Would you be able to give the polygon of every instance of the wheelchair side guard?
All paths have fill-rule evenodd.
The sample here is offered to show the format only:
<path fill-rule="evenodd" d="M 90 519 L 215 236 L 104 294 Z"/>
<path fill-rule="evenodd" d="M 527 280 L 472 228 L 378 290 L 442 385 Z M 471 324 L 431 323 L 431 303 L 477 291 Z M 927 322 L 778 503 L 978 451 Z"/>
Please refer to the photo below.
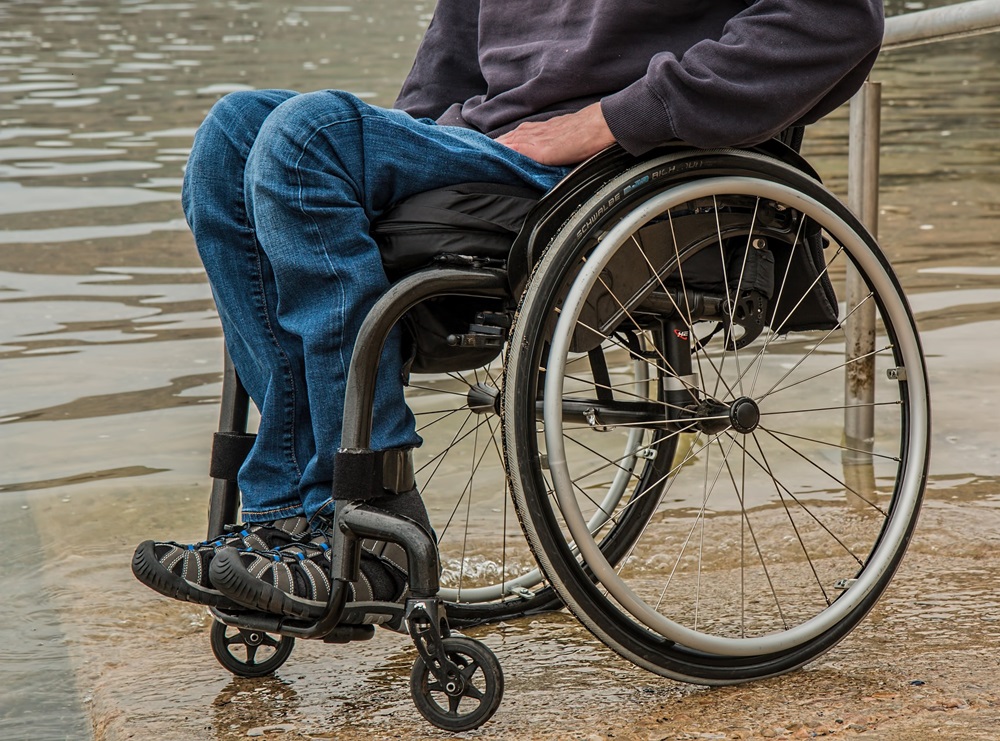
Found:
<path fill-rule="evenodd" d="M 658 294 L 677 285 L 676 277 L 671 274 L 676 267 L 678 251 L 694 255 L 685 260 L 685 285 L 700 292 L 697 299 L 693 294 L 678 301 L 676 305 L 689 305 L 700 300 L 702 294 L 716 310 L 706 309 L 699 313 L 699 319 L 715 318 L 723 324 L 728 338 L 738 326 L 741 330 L 737 350 L 752 341 L 763 330 L 774 283 L 774 257 L 768 247 L 768 242 L 780 240 L 794 224 L 772 224 L 755 230 L 753 240 L 748 239 L 745 217 L 741 214 L 717 213 L 710 202 L 703 213 L 697 207 L 686 213 L 673 215 L 669 219 L 655 220 L 635 234 L 632 242 L 624 244 L 602 272 L 601 279 L 588 296 L 570 348 L 575 352 L 588 351 L 638 308 L 651 308 L 670 317 L 675 306 Z M 720 234 L 727 245 L 725 262 L 717 249 L 708 249 Z M 554 328 L 556 316 L 550 322 Z"/>
<path fill-rule="evenodd" d="M 630 155 L 616 143 L 582 163 L 541 199 L 529 213 L 512 247 L 507 263 L 508 279 L 512 296 L 520 296 L 532 269 L 542 252 L 570 216 L 606 182 L 626 169 L 650 160 L 667 155 L 675 155 L 677 171 L 696 170 L 703 174 L 703 156 L 721 151 L 736 153 L 747 151 L 767 155 L 795 168 L 819 182 L 820 176 L 792 145 L 796 143 L 796 137 L 790 137 L 787 143 L 778 139 L 772 139 L 745 150 L 697 150 L 681 142 L 664 145 L 638 156 Z"/>

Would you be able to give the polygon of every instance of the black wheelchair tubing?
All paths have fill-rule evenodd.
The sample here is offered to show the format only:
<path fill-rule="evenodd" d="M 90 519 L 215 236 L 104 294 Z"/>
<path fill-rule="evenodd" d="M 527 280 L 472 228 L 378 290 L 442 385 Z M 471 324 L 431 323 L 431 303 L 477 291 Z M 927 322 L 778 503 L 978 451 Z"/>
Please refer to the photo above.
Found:
<path fill-rule="evenodd" d="M 555 611 L 563 607 L 562 600 L 551 586 L 545 586 L 528 599 L 515 596 L 498 602 L 478 603 L 444 602 L 450 626 L 456 628 L 466 628 Z"/>
<path fill-rule="evenodd" d="M 783 674 L 807 663 L 836 645 L 863 619 L 883 593 L 901 561 L 918 519 L 912 516 L 904 536 L 877 588 L 872 589 L 852 612 L 829 630 L 791 649 L 773 654 L 742 657 L 712 655 L 672 642 L 635 623 L 616 608 L 606 609 L 607 599 L 567 547 L 551 508 L 546 503 L 545 486 L 537 469 L 519 463 L 537 458 L 537 442 L 533 435 L 520 435 L 509 454 L 517 457 L 521 480 L 513 487 L 517 509 L 532 550 L 546 575 L 561 585 L 560 593 L 573 615 L 615 651 L 640 666 L 675 679 L 707 685 L 726 685 Z M 628 170 L 603 189 L 600 205 L 616 198 L 615 205 L 589 223 L 585 231 L 590 235 L 626 208 L 692 178 L 700 179 L 713 175 L 741 175 L 775 181 L 815 196 L 856 232 L 864 236 L 866 245 L 889 275 L 895 294 L 904 306 L 910 330 L 917 339 L 915 320 L 888 259 L 853 214 L 811 177 L 764 156 L 737 151 L 695 152 L 688 158 L 667 157 L 674 164 L 695 159 L 703 166 L 692 172 L 664 178 L 657 186 L 636 187 L 626 194 L 623 188 L 665 163 L 655 160 Z M 512 339 L 523 347 L 541 344 L 542 318 L 551 310 L 551 298 L 532 301 L 523 296 L 515 324 L 526 328 L 522 337 L 515 333 Z M 588 239 L 576 237 L 577 248 L 556 253 L 547 267 L 547 282 L 533 287 L 532 296 L 554 296 L 565 270 L 576 260 Z M 536 353 L 518 352 L 515 366 L 508 370 L 507 381 L 531 389 L 538 363 Z M 514 387 L 509 401 L 505 392 L 504 414 L 516 414 L 507 424 L 525 424 L 534 411 L 516 403 L 526 395 Z M 581 209 L 561 230 L 559 235 L 572 234 L 574 224 L 586 224 L 590 216 Z M 907 460 L 906 435 L 902 436 L 901 456 Z M 534 268 L 530 284 L 536 281 L 542 260 Z M 902 424 L 909 429 L 909 420 L 904 403 Z M 925 455 L 922 480 L 926 480 L 929 455 Z M 548 249 L 557 249 L 558 235 Z M 884 527 L 872 549 L 884 536 Z M 895 328 L 885 327 L 892 337 Z M 525 518 L 534 525 L 523 525 Z"/>

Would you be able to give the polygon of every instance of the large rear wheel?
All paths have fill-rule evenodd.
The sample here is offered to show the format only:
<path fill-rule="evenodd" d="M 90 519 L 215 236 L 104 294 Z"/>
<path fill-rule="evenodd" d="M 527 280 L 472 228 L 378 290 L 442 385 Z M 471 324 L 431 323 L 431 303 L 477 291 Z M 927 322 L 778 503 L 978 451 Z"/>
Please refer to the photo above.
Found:
<path fill-rule="evenodd" d="M 651 671 L 685 681 L 720 685 L 774 675 L 799 667 L 832 647 L 857 625 L 890 583 L 915 526 L 929 459 L 929 406 L 924 363 L 914 321 L 889 263 L 857 219 L 815 180 L 771 158 L 739 152 L 677 154 L 644 163 L 608 183 L 562 228 L 533 272 L 513 329 L 504 390 L 505 440 L 515 503 L 542 570 L 577 617 L 615 651 Z M 592 463 L 576 453 L 606 435 L 640 430 L 678 451 L 657 482 L 645 484 L 655 502 L 627 550 L 617 557 L 601 550 L 588 523 L 586 499 L 574 482 Z M 652 408 L 629 407 L 613 400 L 581 423 L 573 402 L 574 364 L 595 348 L 624 354 L 662 379 L 665 391 Z M 862 290 L 846 302 L 838 302 L 831 289 L 849 279 Z M 628 337 L 643 337 L 653 352 L 637 350 Z M 635 496 L 619 512 L 644 504 Z"/>

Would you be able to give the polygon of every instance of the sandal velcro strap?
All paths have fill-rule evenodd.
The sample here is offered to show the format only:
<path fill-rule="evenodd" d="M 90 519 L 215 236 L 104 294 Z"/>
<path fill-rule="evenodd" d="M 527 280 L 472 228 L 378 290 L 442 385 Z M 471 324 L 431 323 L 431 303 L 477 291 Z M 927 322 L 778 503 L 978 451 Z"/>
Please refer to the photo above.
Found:
<path fill-rule="evenodd" d="M 408 571 L 407 558 L 406 553 L 404 548 L 398 544 L 386 541 L 371 539 L 366 539 L 362 541 L 362 547 L 370 553 L 380 559 L 381 561 L 390 563 L 398 569 L 401 573 L 406 574 Z"/>
<path fill-rule="evenodd" d="M 384 496 L 388 493 L 403 493 L 413 489 L 415 482 L 411 448 L 377 451 L 362 449 L 342 449 L 337 452 L 335 459 L 333 480 L 333 499 L 345 501 L 365 501 Z"/>
<path fill-rule="evenodd" d="M 210 461 L 210 477 L 230 481 L 237 481 L 239 471 L 247 457 L 254 443 L 256 434 L 242 432 L 216 432 L 214 436 Z"/>

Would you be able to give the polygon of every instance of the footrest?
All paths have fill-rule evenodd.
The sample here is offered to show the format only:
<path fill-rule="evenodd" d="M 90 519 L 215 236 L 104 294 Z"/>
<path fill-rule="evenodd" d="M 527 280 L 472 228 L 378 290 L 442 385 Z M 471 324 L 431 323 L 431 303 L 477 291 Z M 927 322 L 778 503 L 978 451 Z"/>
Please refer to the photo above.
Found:
<path fill-rule="evenodd" d="M 375 601 L 377 602 L 351 602 L 346 605 L 337 629 L 342 627 L 349 628 L 357 627 L 372 628 L 376 626 L 397 632 L 404 632 L 405 605 L 397 603 Z"/>

